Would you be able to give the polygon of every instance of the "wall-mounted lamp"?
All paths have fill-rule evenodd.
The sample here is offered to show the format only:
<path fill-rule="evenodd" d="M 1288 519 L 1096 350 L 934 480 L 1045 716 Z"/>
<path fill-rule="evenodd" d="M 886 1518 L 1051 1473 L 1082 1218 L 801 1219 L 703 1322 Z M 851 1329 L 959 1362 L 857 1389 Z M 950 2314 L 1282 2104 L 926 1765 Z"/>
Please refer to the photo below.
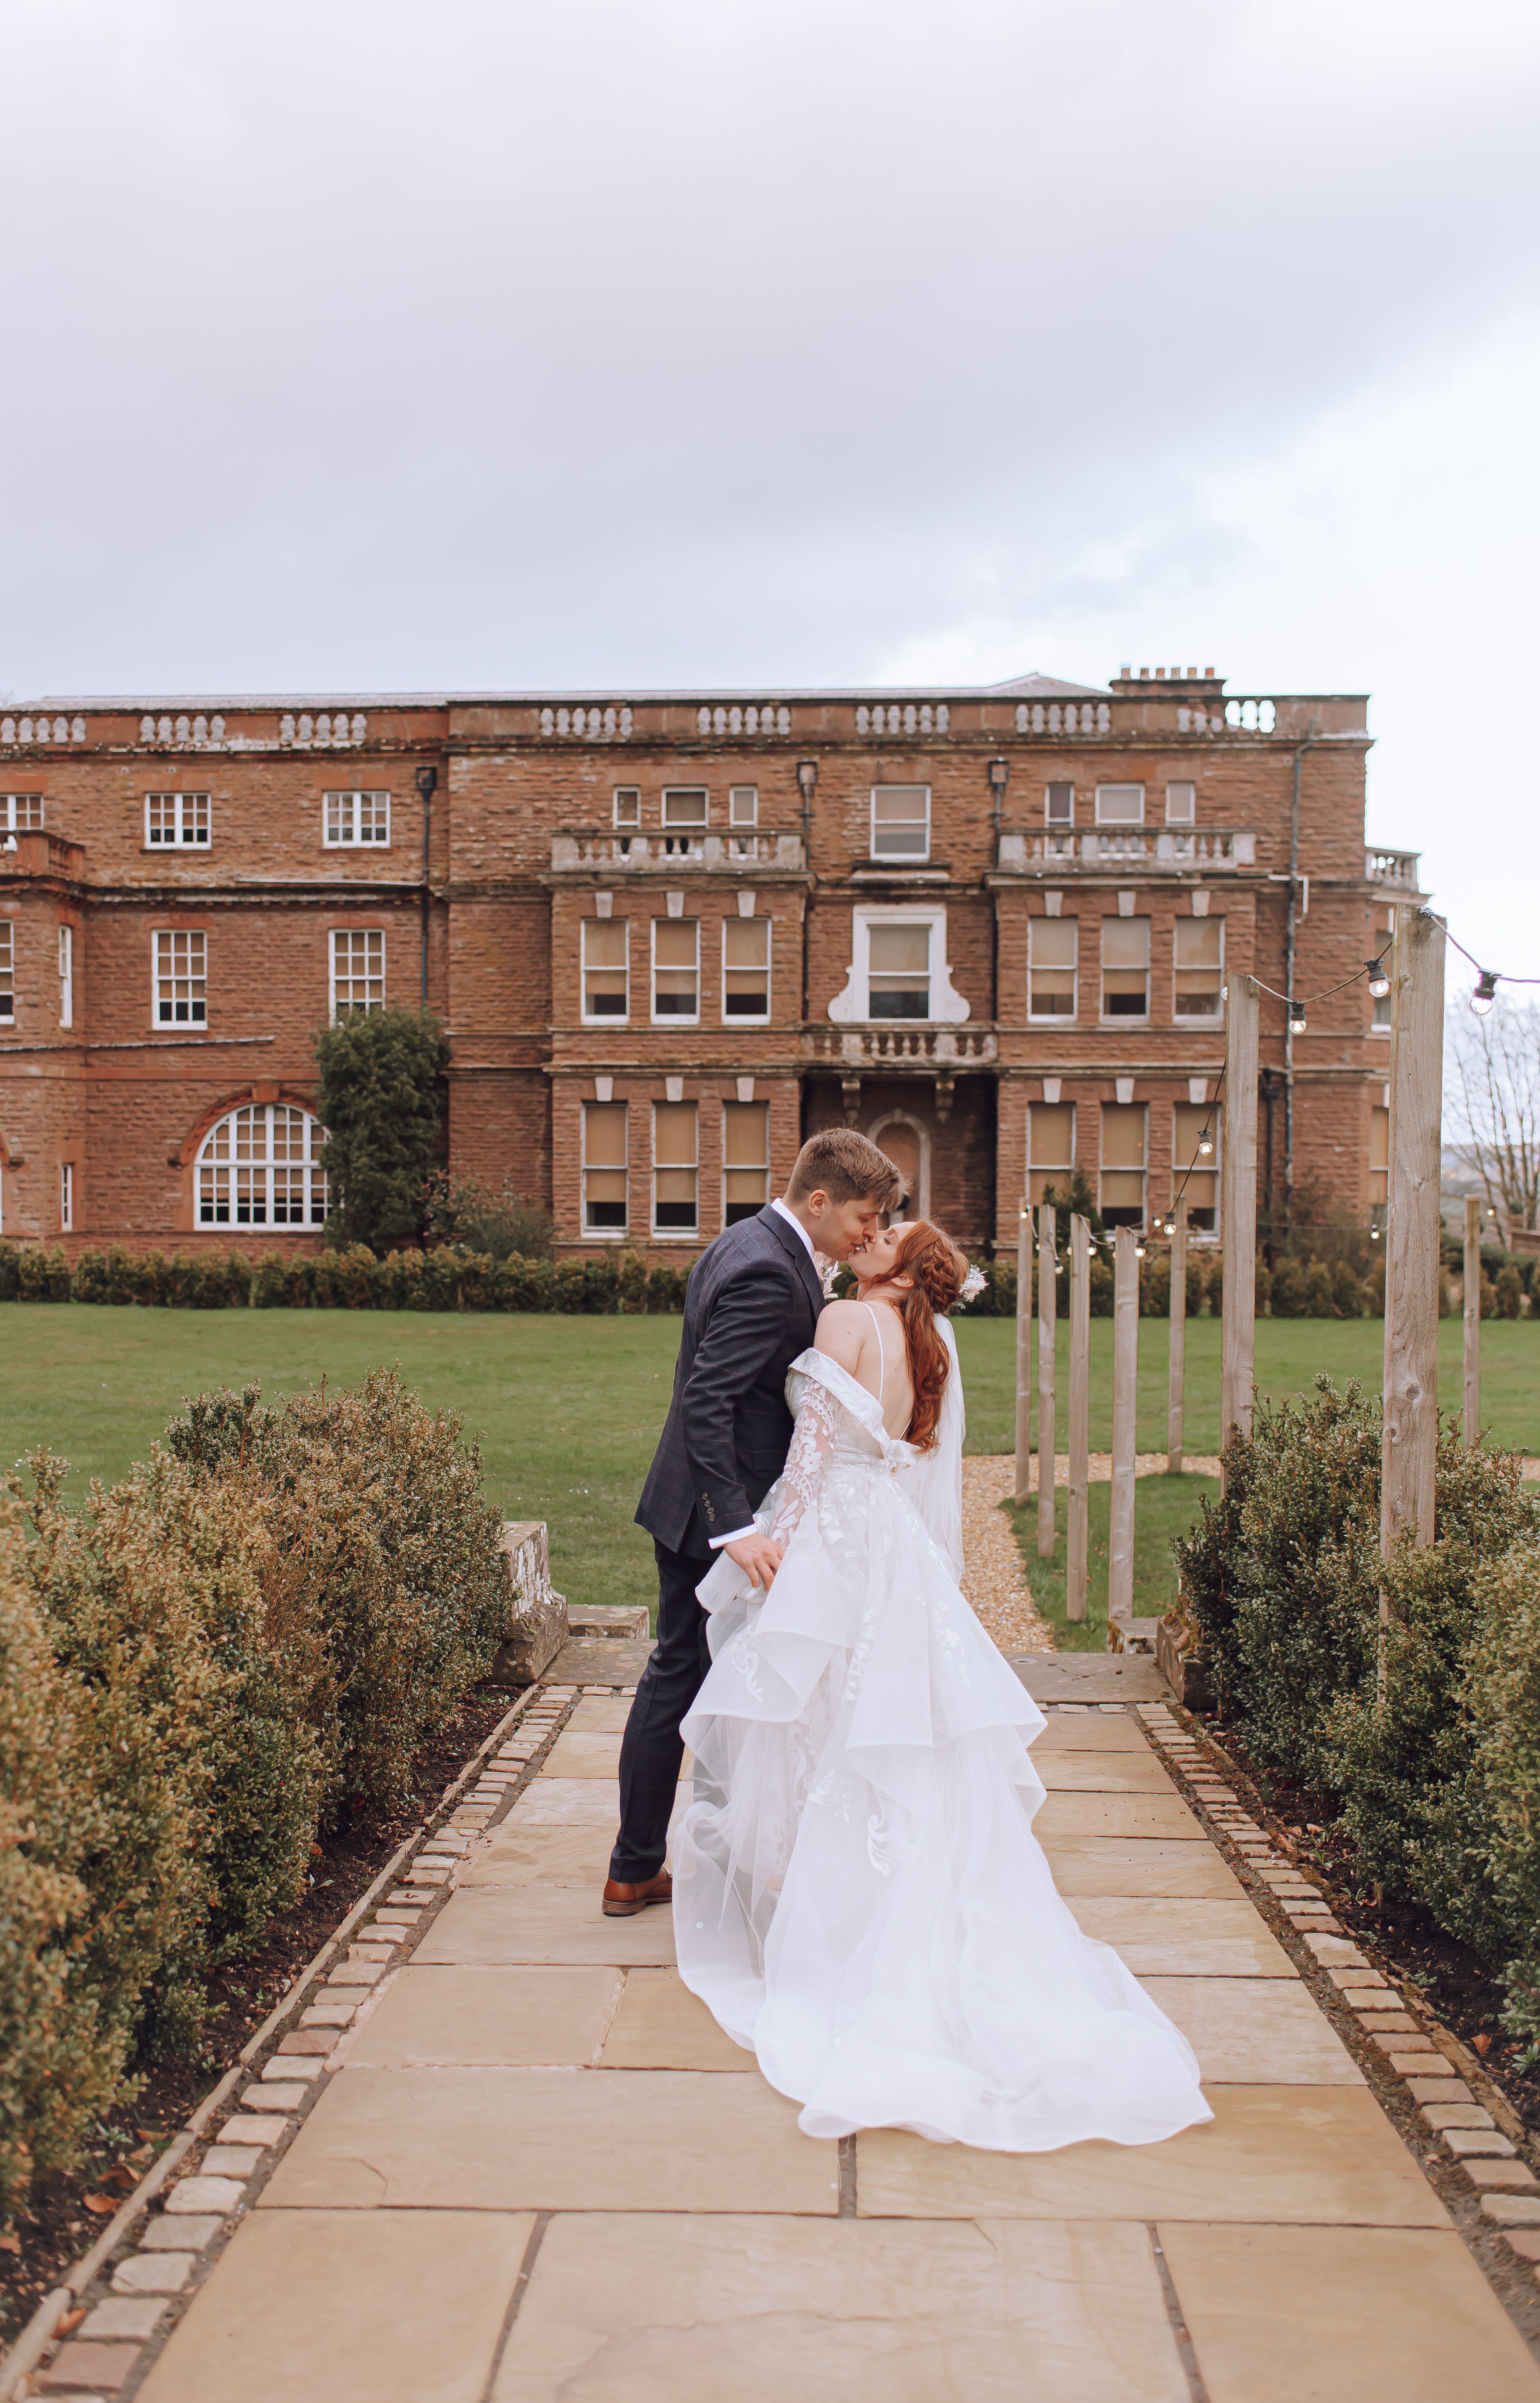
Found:
<path fill-rule="evenodd" d="M 423 804 L 423 840 L 422 892 L 421 965 L 421 1007 L 425 1012 L 428 1003 L 428 946 L 429 940 L 431 801 L 437 785 L 437 771 L 435 765 L 423 765 L 416 771 L 415 783 Z"/>
<path fill-rule="evenodd" d="M 818 782 L 818 766 L 814 759 L 801 759 L 797 765 L 796 775 L 802 800 L 800 813 L 804 832 L 804 843 L 808 843 L 812 813 L 812 797 Z"/>
<path fill-rule="evenodd" d="M 1005 757 L 997 757 L 989 763 L 988 774 L 992 797 L 992 819 L 995 834 L 999 834 L 1004 801 L 1010 776 L 1010 763 Z"/>

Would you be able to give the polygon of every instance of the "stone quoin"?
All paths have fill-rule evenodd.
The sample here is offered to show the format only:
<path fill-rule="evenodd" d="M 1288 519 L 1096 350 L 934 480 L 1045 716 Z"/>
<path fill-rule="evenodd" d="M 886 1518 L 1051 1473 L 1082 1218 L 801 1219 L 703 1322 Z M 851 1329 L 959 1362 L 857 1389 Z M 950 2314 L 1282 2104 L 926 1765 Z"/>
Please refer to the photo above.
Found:
<path fill-rule="evenodd" d="M 4 712 L 0 740 L 0 1221 L 6 1237 L 49 1243 L 296 1250 L 322 1240 L 313 1033 L 338 1012 L 426 1000 L 449 1031 L 449 1171 L 550 1208 L 565 1255 L 631 1243 L 654 1259 L 687 1256 L 778 1189 L 805 1134 L 835 1122 L 858 1125 L 906 1169 L 914 1198 L 972 1248 L 1015 1247 L 1019 1199 L 1085 1170 L 1110 1222 L 1153 1225 L 1185 1180 L 1195 1241 L 1218 1240 L 1224 979 L 1241 970 L 1286 991 L 1292 902 L 1295 993 L 1320 995 L 1385 949 L 1394 905 L 1420 899 L 1417 854 L 1365 845 L 1366 699 L 1359 695 L 1229 697 L 1212 671 L 1138 670 L 1098 688 L 1032 674 L 987 689 L 46 701 Z M 1311 1008 L 1291 1037 L 1283 1003 L 1263 995 L 1258 1193 L 1281 1205 L 1287 1177 L 1367 1223 L 1383 1204 L 1388 1024 L 1362 978 Z"/>

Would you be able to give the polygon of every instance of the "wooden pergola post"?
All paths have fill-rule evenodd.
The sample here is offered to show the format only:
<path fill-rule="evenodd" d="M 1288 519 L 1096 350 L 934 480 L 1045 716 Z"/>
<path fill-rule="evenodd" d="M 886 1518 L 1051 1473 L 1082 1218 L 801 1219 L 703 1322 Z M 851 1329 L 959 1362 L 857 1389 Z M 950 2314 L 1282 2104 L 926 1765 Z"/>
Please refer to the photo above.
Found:
<path fill-rule="evenodd" d="M 1015 1451 L 1015 1503 L 1024 1507 L 1031 1491 L 1031 1340 L 1033 1247 L 1030 1201 L 1024 1193 L 1019 1207 L 1018 1284 L 1016 1335 Z"/>
<path fill-rule="evenodd" d="M 1393 960 L 1380 1547 L 1387 1555 L 1407 1529 L 1420 1548 L 1434 1541 L 1437 1410 L 1437 1306 L 1440 1262 L 1441 1100 L 1446 936 L 1442 923 L 1422 908 L 1398 908 Z"/>
<path fill-rule="evenodd" d="M 1088 1492 L 1089 1480 L 1089 1223 L 1082 1215 L 1070 1215 L 1070 1322 L 1066 1616 L 1069 1621 L 1082 1624 L 1088 1617 L 1089 1557 Z"/>
<path fill-rule="evenodd" d="M 1136 1234 L 1121 1225 L 1116 1230 L 1113 1425 L 1111 1475 L 1108 1603 L 1109 1646 L 1112 1621 L 1132 1616 L 1139 1285 Z"/>
<path fill-rule="evenodd" d="M 1171 1261 L 1168 1404 L 1168 1474 L 1181 1474 L 1184 1466 L 1185 1331 L 1186 1298 L 1186 1205 L 1185 1201 L 1174 1205 Z"/>
<path fill-rule="evenodd" d="M 1233 974 L 1228 983 L 1226 1085 L 1222 1131 L 1223 1241 L 1221 1452 L 1235 1432 L 1249 1436 L 1252 1424 L 1255 1375 L 1256 1222 L 1259 991 L 1255 978 Z"/>
<path fill-rule="evenodd" d="M 1466 1197 L 1464 1203 L 1464 1442 L 1466 1449 L 1476 1448 L 1479 1440 L 1480 1416 L 1480 1258 L 1481 1206 L 1477 1197 Z"/>
<path fill-rule="evenodd" d="M 1039 1205 L 1037 1302 L 1038 1319 L 1037 1553 L 1040 1558 L 1050 1559 L 1055 1549 L 1056 1447 L 1057 1228 L 1055 1208 L 1046 1203 Z"/>

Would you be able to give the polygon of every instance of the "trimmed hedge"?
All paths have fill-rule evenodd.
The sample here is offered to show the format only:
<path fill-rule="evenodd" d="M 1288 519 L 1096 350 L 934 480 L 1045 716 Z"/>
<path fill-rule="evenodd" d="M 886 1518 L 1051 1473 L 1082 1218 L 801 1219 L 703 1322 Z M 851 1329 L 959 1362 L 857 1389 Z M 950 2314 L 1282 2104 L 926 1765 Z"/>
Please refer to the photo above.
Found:
<path fill-rule="evenodd" d="M 1311 1401 L 1256 1407 L 1253 1434 L 1227 1449 L 1225 1494 L 1175 1546 L 1184 1598 L 1222 1715 L 1236 1725 L 1252 1758 L 1332 1798 L 1364 1873 L 1393 1894 L 1412 1898 L 1509 1981 L 1509 2023 L 1540 2036 L 1540 1502 L 1521 1486 L 1519 1457 L 1481 1446 L 1466 1451 L 1452 1418 L 1439 1432 L 1436 1475 L 1436 1542 L 1423 1549 L 1406 1543 L 1388 1560 L 1380 1551 L 1380 1405 L 1354 1383 L 1340 1391 L 1321 1376 Z"/>
<path fill-rule="evenodd" d="M 132 2090 L 131 2062 L 193 2047 L 204 2012 L 204 1972 L 254 1945 L 271 1918 L 301 1899 L 319 1824 L 359 1803 L 394 1804 L 409 1792 L 414 1751 L 489 1667 L 507 1624 L 500 1517 L 481 1500 L 480 1461 L 452 1416 L 429 1414 L 394 1373 L 378 1372 L 354 1391 L 310 1393 L 266 1410 L 257 1390 L 200 1397 L 168 1430 L 168 1444 L 110 1491 L 96 1484 L 78 1516 L 58 1502 L 66 1465 L 43 1452 L 31 1456 L 31 1489 L 7 1479 L 0 1510 L 0 2221 L 23 2205 L 35 2177 L 68 2167 L 90 2121 Z"/>
<path fill-rule="evenodd" d="M 451 1247 L 391 1252 L 380 1259 L 364 1244 L 291 1256 L 269 1253 L 254 1263 L 239 1251 L 168 1258 L 157 1250 L 132 1256 L 122 1246 L 83 1252 L 72 1271 L 62 1251 L 0 1243 L 0 1300 L 78 1302 L 191 1308 L 315 1308 L 616 1314 L 681 1314 L 689 1266 L 647 1266 L 635 1252 L 563 1262 L 511 1255 L 501 1260 Z"/>

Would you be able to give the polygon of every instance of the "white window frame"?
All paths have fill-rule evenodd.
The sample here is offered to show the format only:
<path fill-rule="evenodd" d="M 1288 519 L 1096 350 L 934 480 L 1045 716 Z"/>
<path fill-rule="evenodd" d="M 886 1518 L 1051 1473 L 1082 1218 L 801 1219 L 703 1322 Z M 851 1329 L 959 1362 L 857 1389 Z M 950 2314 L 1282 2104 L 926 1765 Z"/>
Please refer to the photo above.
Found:
<path fill-rule="evenodd" d="M 650 1023 L 656 1026 L 672 1027 L 700 1025 L 701 991 L 700 918 L 660 918 L 654 916 L 651 921 L 650 941 L 649 998 Z M 695 931 L 695 1008 L 693 1014 L 658 1011 L 658 930 L 659 926 L 691 924 Z"/>
<path fill-rule="evenodd" d="M 1033 1192 L 1033 1179 L 1034 1174 L 1052 1180 L 1065 1179 L 1066 1190 L 1073 1185 L 1075 1168 L 1078 1130 L 1077 1104 L 1073 1099 L 1067 1103 L 1051 1104 L 1045 1101 L 1035 1104 L 1029 1102 L 1026 1136 L 1027 1153 L 1027 1188 L 1030 1196 Z M 1070 1158 L 1068 1162 L 1034 1160 L 1032 1151 L 1033 1109 L 1053 1107 L 1067 1108 L 1070 1114 Z"/>
<path fill-rule="evenodd" d="M 663 787 L 660 801 L 660 824 L 664 832 L 690 835 L 703 834 L 711 823 L 710 791 L 708 787 L 678 785 Z M 700 817 L 676 817 L 671 814 L 671 805 L 676 801 L 698 799 L 702 807 Z"/>
<path fill-rule="evenodd" d="M 1075 788 L 1074 785 L 1063 780 L 1054 780 L 1044 785 L 1044 825 L 1050 829 L 1074 827 L 1075 814 Z M 1069 793 L 1069 805 L 1067 814 L 1056 817 L 1052 813 L 1052 796 L 1056 793 Z"/>
<path fill-rule="evenodd" d="M 62 1232 L 73 1232 L 75 1214 L 75 1188 L 74 1163 L 63 1160 L 60 1164 L 60 1228 Z"/>
<path fill-rule="evenodd" d="M 1098 969 L 1099 982 L 1099 1023 L 1104 1027 L 1128 1027 L 1147 1026 L 1152 1022 L 1153 944 L 1153 919 L 1144 911 L 1126 919 L 1119 913 L 1105 912 L 1102 915 Z M 1143 924 L 1146 931 L 1146 960 L 1145 965 L 1145 1007 L 1142 1013 L 1121 1012 L 1108 1013 L 1106 978 L 1108 970 L 1105 930 L 1110 925 Z M 1130 971 L 1114 969 L 1113 973 L 1126 973 Z"/>
<path fill-rule="evenodd" d="M 323 794 L 323 840 L 325 848 L 361 848 L 375 852 L 391 848 L 391 793 L 387 790 L 351 787 L 326 789 Z M 362 814 L 359 804 L 371 803 L 371 830 L 367 834 L 360 831 Z M 383 832 L 378 830 L 380 805 L 383 805 Z"/>
<path fill-rule="evenodd" d="M 326 1180 L 319 1160 L 326 1132 L 315 1115 L 295 1104 L 244 1104 L 222 1116 L 206 1132 L 194 1158 L 194 1206 L 198 1226 L 322 1227 L 327 1215 Z M 296 1196 L 291 1182 L 298 1171 L 298 1215 L 292 1215 Z M 291 1189 L 281 1193 L 279 1180 Z"/>
<path fill-rule="evenodd" d="M 1222 1022 L 1224 1013 L 1223 993 L 1225 979 L 1226 948 L 1226 917 L 1222 912 L 1205 918 L 1179 917 L 1173 921 L 1172 961 L 1172 1016 L 1173 1024 L 1184 1025 L 1212 1026 Z M 1206 1015 L 1179 1010 L 1176 979 L 1179 973 L 1191 973 L 1181 968 L 1177 960 L 1178 936 L 1176 930 L 1187 924 L 1216 924 L 1219 928 L 1219 962 L 1216 973 L 1216 1001 L 1214 1010 Z"/>
<path fill-rule="evenodd" d="M 1193 827 L 1196 824 L 1196 783 L 1191 780 L 1167 782 L 1165 788 L 1165 822 L 1168 826 Z M 1173 796 L 1186 796 L 1186 805 L 1184 809 L 1180 800 L 1173 801 Z"/>
<path fill-rule="evenodd" d="M 1150 1132 L 1149 1103 L 1140 1104 L 1101 1104 L 1099 1111 L 1097 1178 L 1097 1206 L 1104 1223 L 1107 1207 L 1121 1209 L 1131 1205 L 1124 1203 L 1107 1203 L 1103 1198 L 1103 1184 L 1107 1175 L 1140 1175 L 1141 1187 L 1139 1228 L 1145 1230 L 1149 1222 L 1149 1167 Z M 1138 1172 L 1116 1165 L 1109 1166 L 1104 1158 L 1107 1114 L 1113 1108 L 1130 1110 L 1143 1114 L 1142 1164 Z"/>
<path fill-rule="evenodd" d="M 190 847 L 212 848 L 212 795 L 206 792 L 189 793 L 161 791 L 145 795 L 145 848 L 158 850 Z M 152 821 L 158 809 L 163 820 L 158 831 Z M 170 832 L 166 831 L 165 813 L 170 804 Z"/>
<path fill-rule="evenodd" d="M 672 1104 L 654 1101 L 651 1105 L 651 1234 L 655 1241 L 697 1243 L 701 1233 L 700 1156 L 701 1105 L 699 1101 Z M 674 1173 L 689 1169 L 695 1178 L 695 1220 L 692 1228 L 660 1227 L 658 1220 L 658 1177 L 660 1173 Z M 695 1130 L 695 1158 L 693 1162 L 659 1160 L 658 1155 L 658 1115 L 659 1108 L 693 1109 Z"/>
<path fill-rule="evenodd" d="M 1027 1010 L 1029 1024 L 1073 1026 L 1078 1021 L 1078 916 L 1049 918 L 1045 914 L 1030 916 L 1028 922 Z M 1075 962 L 1072 971 L 1072 1005 L 1069 1013 L 1036 1011 L 1033 1005 L 1033 954 L 1038 927 L 1063 926 L 1067 924 L 1075 928 Z"/>
<path fill-rule="evenodd" d="M 757 785 L 740 785 L 729 786 L 728 799 L 728 829 L 756 827 L 758 823 L 759 794 Z"/>
<path fill-rule="evenodd" d="M 844 990 L 828 1004 L 828 1015 L 834 1022 L 871 1024 L 885 1029 L 966 1022 L 972 1007 L 953 988 L 947 951 L 947 912 L 946 906 L 899 903 L 891 905 L 857 905 L 852 912 L 852 960 Z M 872 924 L 925 923 L 933 929 L 930 949 L 929 1018 L 907 1020 L 871 1019 L 869 1008 L 869 935 Z"/>
<path fill-rule="evenodd" d="M 0 1024 L 15 1024 L 16 921 L 0 919 Z"/>
<path fill-rule="evenodd" d="M 580 923 L 580 1022 L 586 1025 L 618 1028 L 629 1026 L 631 1018 L 629 919 L 601 918 L 596 915 L 583 918 Z M 624 958 L 624 1011 L 618 1014 L 590 1012 L 588 1006 L 589 931 L 591 927 L 621 925 Z"/>
<path fill-rule="evenodd" d="M 580 1210 L 583 1240 L 625 1243 L 630 1234 L 630 1107 L 625 1104 L 607 1103 L 581 1104 L 580 1153 Z M 617 1174 L 615 1162 L 590 1163 L 588 1155 L 589 1112 L 593 1108 L 620 1111 L 624 1140 L 624 1157 L 619 1168 L 625 1186 L 625 1216 L 621 1226 L 593 1227 L 589 1223 L 589 1200 L 587 1178 L 590 1169 L 603 1174 Z"/>
<path fill-rule="evenodd" d="M 768 915 L 745 918 L 742 916 L 724 917 L 722 923 L 721 952 L 722 956 L 721 1016 L 723 1025 L 756 1025 L 768 1023 L 771 1015 L 771 981 L 773 966 L 772 919 Z M 751 924 L 764 930 L 765 960 L 765 990 L 763 1009 L 756 1012 L 728 1011 L 728 929 Z"/>
<path fill-rule="evenodd" d="M 205 929 L 176 926 L 152 930 L 152 968 L 151 1023 L 157 1028 L 207 1029 L 208 939 Z M 189 987 L 186 997 L 187 1016 L 177 1016 L 177 985 Z M 201 1000 L 189 989 L 197 983 L 203 987 Z M 186 946 L 185 952 L 179 953 L 178 946 Z"/>
<path fill-rule="evenodd" d="M 73 927 L 66 923 L 59 925 L 59 982 L 60 988 L 59 1024 L 62 1029 L 72 1029 L 73 1022 Z"/>
<path fill-rule="evenodd" d="M 1142 783 L 1109 783 L 1097 785 L 1095 795 L 1095 820 L 1098 827 L 1142 827 L 1145 818 L 1145 785 Z M 1137 795 L 1137 814 L 1107 814 L 1112 806 L 1111 796 L 1131 795 Z"/>
<path fill-rule="evenodd" d="M 727 1215 L 728 1206 L 728 1185 L 729 1174 L 764 1174 L 764 1194 L 755 1210 L 765 1207 L 770 1198 L 770 1109 L 768 1102 L 754 1101 L 747 1104 L 723 1101 L 722 1107 L 721 1146 L 722 1172 L 721 1180 L 721 1224 L 724 1231 L 730 1223 Z M 745 1163 L 733 1163 L 730 1168 L 728 1159 L 728 1113 L 735 1109 L 756 1109 L 762 1112 L 765 1133 L 765 1148 L 762 1173 L 757 1165 L 752 1168 Z"/>
<path fill-rule="evenodd" d="M 344 1015 L 364 1014 L 388 1007 L 386 929 L 366 928 L 330 928 L 328 943 L 329 1023 L 339 1024 L 339 984 L 371 983 L 375 979 L 368 964 L 370 958 L 369 940 L 379 941 L 379 978 L 381 992 L 378 1001 L 366 996 L 361 1006 L 350 1000 L 344 1007 Z M 365 968 L 361 978 L 351 965 L 351 945 L 361 937 L 365 938 Z M 345 977 L 339 975 L 340 953 L 350 960 Z"/>
<path fill-rule="evenodd" d="M 612 789 L 612 825 L 618 829 L 637 830 L 641 824 L 641 788 L 633 786 L 622 786 Z"/>
<path fill-rule="evenodd" d="M 933 788 L 929 783 L 896 782 L 871 785 L 869 792 L 868 858 L 896 868 L 920 867 L 929 862 L 933 834 Z M 923 841 L 920 849 L 910 852 L 879 852 L 877 845 L 879 796 L 891 791 L 922 792 L 924 798 Z"/>
<path fill-rule="evenodd" d="M 43 830 L 46 817 L 46 797 L 41 793 L 9 793 L 0 797 L 0 807 L 4 810 L 0 821 L 0 830 L 8 833 Z"/>

